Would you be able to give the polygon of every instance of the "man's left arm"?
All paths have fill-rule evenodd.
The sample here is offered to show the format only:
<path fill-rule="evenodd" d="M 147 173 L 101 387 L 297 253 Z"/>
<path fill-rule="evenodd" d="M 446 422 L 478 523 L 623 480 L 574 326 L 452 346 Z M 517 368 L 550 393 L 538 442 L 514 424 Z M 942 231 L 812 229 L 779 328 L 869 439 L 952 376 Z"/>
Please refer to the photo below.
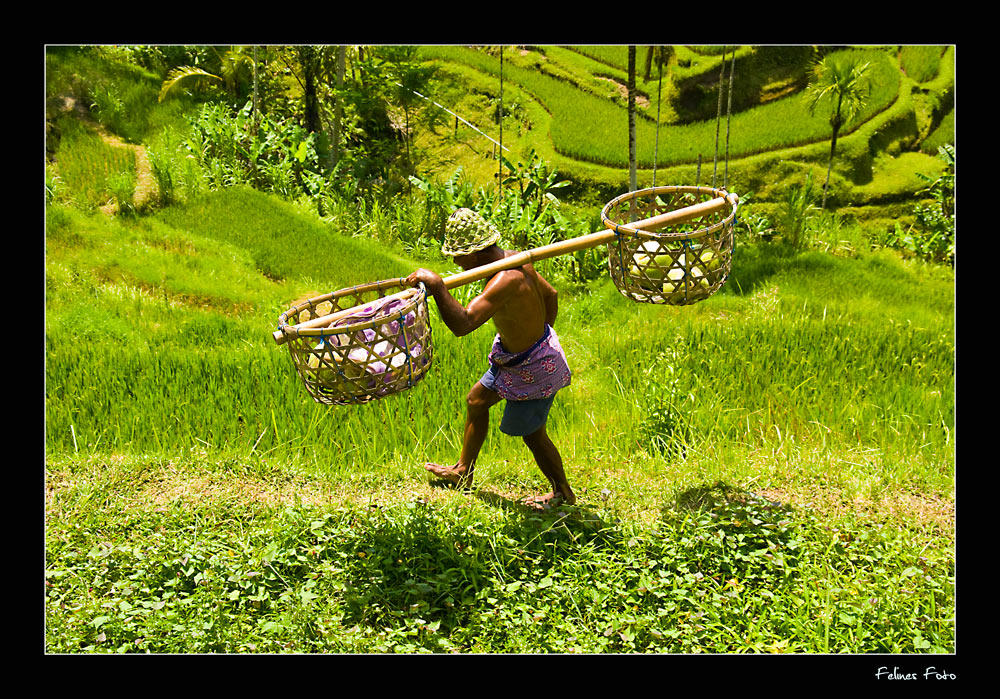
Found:
<path fill-rule="evenodd" d="M 539 274 L 537 275 L 545 309 L 546 321 L 549 326 L 553 326 L 558 313 L 558 292 L 552 285 Z"/>

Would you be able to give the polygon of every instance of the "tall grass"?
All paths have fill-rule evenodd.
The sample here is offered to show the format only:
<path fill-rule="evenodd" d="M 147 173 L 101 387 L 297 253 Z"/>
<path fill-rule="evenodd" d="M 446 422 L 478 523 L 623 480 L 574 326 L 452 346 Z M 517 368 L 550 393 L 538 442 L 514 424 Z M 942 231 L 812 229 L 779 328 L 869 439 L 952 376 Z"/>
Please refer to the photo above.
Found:
<path fill-rule="evenodd" d="M 115 179 L 123 175 L 135 179 L 135 155 L 129 150 L 106 143 L 97 133 L 75 120 L 67 118 L 60 120 L 61 135 L 56 167 L 62 186 L 59 190 L 59 197 L 76 202 L 84 208 L 94 208 L 104 205 L 112 198 Z"/>
<path fill-rule="evenodd" d="M 355 232 L 333 229 L 290 204 L 245 187 L 222 189 L 185 206 L 165 210 L 161 216 L 163 221 L 174 227 L 227 242 L 249 251 L 258 270 L 266 276 L 278 280 L 294 277 L 310 277 L 317 280 L 336 279 L 344 286 L 407 275 L 412 269 L 372 247 L 342 234 Z"/>
<path fill-rule="evenodd" d="M 293 297 L 404 274 L 418 264 L 389 255 L 362 240 L 339 235 L 268 197 L 237 189 L 161 216 L 163 223 L 127 228 L 77 250 L 68 224 L 55 225 L 47 271 L 49 280 L 47 433 L 49 449 L 107 448 L 141 452 L 204 442 L 225 450 L 289 450 L 320 463 L 335 449 L 342 466 L 369 465 L 416 453 L 431 458 L 452 458 L 464 413 L 462 398 L 484 367 L 492 333 L 487 326 L 459 341 L 439 323 L 435 327 L 436 364 L 429 378 L 408 392 L 367 407 L 330 409 L 310 405 L 284 352 L 268 339 L 277 317 Z M 603 426 L 583 453 L 634 451 L 650 402 L 661 396 L 668 371 L 674 376 L 675 412 L 686 424 L 685 439 L 738 443 L 755 449 L 778 435 L 810 442 L 860 444 L 905 456 L 922 450 L 947 455 L 954 430 L 952 287 L 884 254 L 852 261 L 820 253 L 776 255 L 759 246 L 741 250 L 740 264 L 718 298 L 690 309 L 639 307 L 620 297 L 610 284 L 564 302 L 559 325 L 574 364 L 575 380 L 554 417 L 554 431 L 568 436 Z M 325 254 L 301 254 L 313 245 Z"/>

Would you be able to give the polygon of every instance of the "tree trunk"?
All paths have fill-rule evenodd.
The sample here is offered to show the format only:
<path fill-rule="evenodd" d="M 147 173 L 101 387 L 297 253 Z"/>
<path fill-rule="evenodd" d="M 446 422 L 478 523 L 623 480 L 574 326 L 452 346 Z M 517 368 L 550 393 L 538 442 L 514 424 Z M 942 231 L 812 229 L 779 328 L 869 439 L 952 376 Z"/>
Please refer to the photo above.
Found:
<path fill-rule="evenodd" d="M 257 53 L 257 45 L 253 46 L 253 100 L 252 104 L 253 138 L 253 153 L 257 154 L 257 140 L 259 136 L 259 119 L 258 96 L 258 76 Z M 251 177 L 256 184 L 258 176 L 256 154 L 251 161 Z"/>
<path fill-rule="evenodd" d="M 636 56 L 636 46 L 628 46 L 628 117 L 629 139 L 629 164 L 630 172 L 629 177 L 630 191 L 636 191 L 637 187 L 636 142 L 635 122 L 636 116 L 635 112 L 636 104 L 635 100 Z"/>
<path fill-rule="evenodd" d="M 499 45 L 499 64 L 500 68 L 499 73 L 499 88 L 500 92 L 499 97 L 499 139 L 498 162 L 498 171 L 497 178 L 500 202 L 503 198 L 503 77 L 503 46 Z"/>
<path fill-rule="evenodd" d="M 823 190 L 821 209 L 824 210 L 826 204 L 828 187 L 831 175 L 832 167 L 837 139 L 837 129 L 835 129 L 833 135 L 831 143 L 831 148 L 826 176 L 824 183 Z"/>
<path fill-rule="evenodd" d="M 253 50 L 253 94 L 252 111 L 254 126 L 254 136 L 256 137 L 259 128 L 258 115 L 258 73 L 257 46 L 255 44 Z"/>
<path fill-rule="evenodd" d="M 843 95 L 839 95 L 837 106 L 833 122 L 833 130 L 831 142 L 831 147 L 826 178 L 824 182 L 821 206 L 821 210 L 825 210 L 828 187 L 831 175 L 835 151 L 839 130 L 841 126 L 841 110 Z"/>
<path fill-rule="evenodd" d="M 320 131 L 320 124 L 318 106 L 318 98 L 316 90 L 316 67 L 315 54 L 312 47 L 299 47 L 300 62 L 303 70 L 303 82 L 305 109 L 305 127 L 308 132 L 313 133 Z"/>
<path fill-rule="evenodd" d="M 342 104 L 343 99 L 340 93 L 344 83 L 346 54 L 346 47 L 342 45 L 337 47 L 336 82 L 338 93 L 335 100 L 335 110 L 332 139 L 331 158 L 331 167 L 335 168 L 339 161 L 339 152 L 341 125 L 342 115 L 343 111 Z"/>

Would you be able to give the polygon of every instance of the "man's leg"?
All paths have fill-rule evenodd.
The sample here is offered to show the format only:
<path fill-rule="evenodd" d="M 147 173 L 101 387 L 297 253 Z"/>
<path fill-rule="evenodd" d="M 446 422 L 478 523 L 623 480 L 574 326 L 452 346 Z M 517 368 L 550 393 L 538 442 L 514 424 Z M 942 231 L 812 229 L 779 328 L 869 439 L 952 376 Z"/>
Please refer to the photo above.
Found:
<path fill-rule="evenodd" d="M 469 392 L 466 398 L 466 419 L 464 428 L 462 449 L 457 463 L 452 467 L 435 464 L 425 464 L 425 468 L 432 473 L 463 487 L 471 487 L 475 463 L 488 433 L 490 408 L 502 400 L 498 393 L 477 382 Z"/>
<path fill-rule="evenodd" d="M 530 435 L 522 438 L 532 453 L 537 464 L 550 483 L 553 491 L 545 495 L 531 497 L 526 500 L 526 504 L 543 507 L 549 504 L 556 504 L 560 502 L 567 504 L 575 504 L 575 496 L 566 478 L 560 453 L 547 434 L 544 424 L 540 429 Z"/>

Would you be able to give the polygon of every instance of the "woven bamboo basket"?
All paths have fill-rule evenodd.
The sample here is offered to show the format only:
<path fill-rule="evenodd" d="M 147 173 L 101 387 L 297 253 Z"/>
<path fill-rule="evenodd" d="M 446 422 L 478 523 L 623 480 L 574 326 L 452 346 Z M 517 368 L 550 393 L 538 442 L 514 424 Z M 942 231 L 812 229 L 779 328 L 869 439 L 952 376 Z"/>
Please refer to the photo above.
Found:
<path fill-rule="evenodd" d="M 311 298 L 292 307 L 279 317 L 277 336 L 288 346 L 293 363 L 308 392 L 316 402 L 331 405 L 359 404 L 400 392 L 417 384 L 429 370 L 433 356 L 430 317 L 428 313 L 425 287 L 405 287 L 405 279 L 390 279 L 348 288 Z"/>
<path fill-rule="evenodd" d="M 659 186 L 627 193 L 609 202 L 602 211 L 603 223 L 616 233 L 615 239 L 608 244 L 610 274 L 620 292 L 627 297 L 640 302 L 675 305 L 689 305 L 708 298 L 722 287 L 730 274 L 734 244 L 734 230 L 738 198 L 720 189 L 695 186 Z M 725 199 L 727 207 L 707 212 L 702 216 L 673 225 L 664 226 L 655 231 L 628 222 L 653 219 L 663 213 L 701 204 L 721 197 Z"/>

